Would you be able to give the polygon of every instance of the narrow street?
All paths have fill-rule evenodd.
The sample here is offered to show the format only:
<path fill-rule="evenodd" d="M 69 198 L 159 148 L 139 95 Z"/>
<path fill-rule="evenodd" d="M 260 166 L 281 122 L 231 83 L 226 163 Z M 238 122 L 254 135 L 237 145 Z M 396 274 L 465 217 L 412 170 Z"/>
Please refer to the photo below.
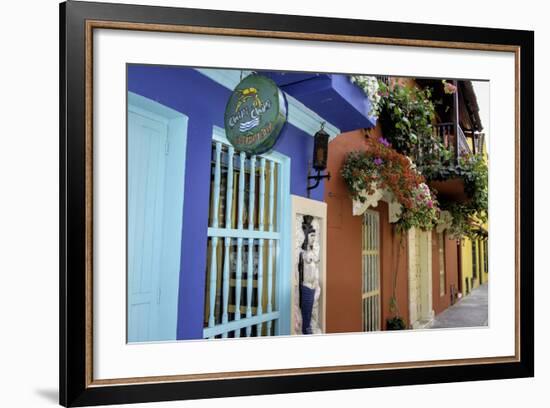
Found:
<path fill-rule="evenodd" d="M 435 317 L 430 327 L 435 329 L 440 328 L 473 327 L 484 326 L 488 326 L 488 284 L 483 284 L 474 290 L 454 305 L 450 307 Z"/>

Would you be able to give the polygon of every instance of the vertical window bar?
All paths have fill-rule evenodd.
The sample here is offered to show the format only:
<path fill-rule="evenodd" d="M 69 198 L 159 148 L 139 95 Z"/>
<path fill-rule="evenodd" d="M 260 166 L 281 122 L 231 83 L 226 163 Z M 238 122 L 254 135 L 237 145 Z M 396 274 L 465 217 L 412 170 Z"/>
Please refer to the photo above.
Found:
<path fill-rule="evenodd" d="M 373 285 L 374 289 L 379 290 L 378 280 L 379 276 L 379 218 L 375 216 L 374 220 L 375 228 L 374 227 L 375 242 L 374 240 L 376 253 L 375 258 L 375 268 L 373 280 Z M 374 327 L 374 330 L 379 330 L 378 322 L 379 316 L 379 292 L 374 296 L 375 307 L 373 323 Z"/>
<path fill-rule="evenodd" d="M 363 252 L 363 293 L 367 292 L 367 281 L 366 283 L 367 276 L 366 272 L 368 269 L 367 246 L 367 240 L 368 228 L 367 230 L 368 219 L 366 215 L 363 228 L 363 248 L 362 246 Z M 368 317 L 367 308 L 367 301 L 365 297 L 363 297 L 363 330 L 367 331 L 368 329 L 367 321 Z"/>
<path fill-rule="evenodd" d="M 371 259 L 369 251 L 370 249 L 370 242 L 371 238 L 370 233 L 371 233 L 370 226 L 370 215 L 368 212 L 366 215 L 366 224 L 365 222 L 366 230 L 366 245 L 365 249 L 367 262 L 365 273 L 365 286 L 364 290 L 367 294 L 369 291 L 369 283 L 370 277 L 369 277 L 371 266 Z M 370 332 L 370 309 L 369 298 L 367 297 L 365 298 L 366 310 L 366 330 Z"/>
<path fill-rule="evenodd" d="M 222 324 L 228 324 L 229 293 L 230 258 L 230 253 L 231 237 L 224 237 L 224 254 L 223 277 L 222 288 L 223 286 L 223 301 Z M 229 146 L 227 150 L 227 174 L 225 211 L 225 228 L 230 229 L 232 225 L 231 222 L 233 190 L 233 160 L 234 150 L 233 146 Z M 226 339 L 228 333 L 224 332 L 221 337 Z"/>
<path fill-rule="evenodd" d="M 273 239 L 268 240 L 268 260 L 267 305 L 267 312 L 272 313 L 272 302 L 273 280 Z M 268 230 L 272 233 L 274 230 L 273 222 L 274 212 L 274 174 L 276 165 L 274 161 L 270 161 L 269 184 L 269 207 Z M 271 336 L 272 322 L 271 320 L 267 322 L 267 334 Z"/>
<path fill-rule="evenodd" d="M 376 232 L 377 222 L 375 215 L 371 215 L 372 219 L 372 247 L 371 249 L 373 264 L 371 275 L 371 291 L 375 291 L 376 287 L 377 262 L 377 258 L 374 251 L 376 250 L 377 246 L 377 241 L 376 243 L 377 236 Z M 376 315 L 377 297 L 375 293 L 371 296 L 372 306 L 372 312 L 371 321 L 372 331 L 376 330 Z"/>
<path fill-rule="evenodd" d="M 370 313 L 370 321 L 369 323 L 370 327 L 370 331 L 373 331 L 374 329 L 373 319 L 374 313 L 374 305 L 373 300 L 374 300 L 373 296 L 371 296 L 369 297 Z"/>
<path fill-rule="evenodd" d="M 260 169 L 259 192 L 258 226 L 260 231 L 264 231 L 264 220 L 265 216 L 264 212 L 265 208 L 265 166 L 266 160 L 262 157 L 260 160 Z M 260 238 L 259 242 L 257 288 L 257 316 L 261 316 L 263 313 L 263 258 L 264 239 Z M 263 324 L 259 323 L 257 326 L 257 336 L 261 336 Z"/>
<path fill-rule="evenodd" d="M 372 269 L 372 259 L 370 253 L 372 237 L 371 219 L 370 214 L 367 214 L 367 247 L 365 248 L 367 251 L 367 261 L 368 259 L 367 268 L 367 286 L 366 288 L 367 294 L 370 290 L 370 276 Z M 369 317 L 370 319 L 370 314 Z"/>
<path fill-rule="evenodd" d="M 213 236 L 211 243 L 212 248 L 210 270 L 209 305 L 209 314 L 208 327 L 214 327 L 215 323 L 215 300 L 216 296 L 217 262 L 217 250 L 218 238 Z M 218 228 L 218 213 L 220 188 L 221 168 L 221 154 L 222 146 L 220 142 L 216 142 L 214 182 L 214 193 L 212 223 L 213 228 Z"/>
<path fill-rule="evenodd" d="M 440 286 L 440 296 L 444 296 L 446 293 L 446 287 L 445 264 L 445 238 L 444 233 L 438 233 L 439 249 L 439 264 Z"/>
<path fill-rule="evenodd" d="M 254 238 L 248 238 L 248 260 L 247 283 L 247 302 L 246 317 L 248 318 L 252 316 L 252 306 L 251 308 L 252 298 L 253 275 L 254 269 L 253 262 L 254 242 Z M 250 159 L 249 205 L 248 224 L 248 228 L 251 232 L 254 228 L 254 212 L 255 190 L 255 163 L 256 157 L 254 154 Z M 246 336 L 250 338 L 252 326 L 248 326 L 246 329 Z"/>
<path fill-rule="evenodd" d="M 368 286 L 370 266 L 370 257 L 369 253 L 370 243 L 370 218 L 369 213 L 366 213 L 365 220 L 365 224 L 366 244 L 364 248 L 366 261 L 366 267 L 364 271 L 364 292 L 368 294 Z M 365 304 L 365 314 L 366 312 L 365 321 L 365 328 L 368 332 L 370 330 L 369 323 L 370 319 L 370 315 L 368 299 L 366 296 L 364 300 Z"/>
<path fill-rule="evenodd" d="M 374 323 L 373 319 L 374 313 L 374 304 L 373 300 L 374 300 L 372 293 L 374 287 L 373 283 L 375 268 L 375 258 L 373 253 L 374 245 L 374 218 L 372 214 L 369 215 L 370 222 L 370 226 L 369 230 L 370 234 L 370 244 L 369 248 L 370 258 L 369 285 L 369 292 L 371 293 L 369 297 L 369 303 L 370 311 L 369 322 L 370 330 L 373 331 L 374 327 Z"/>
<path fill-rule="evenodd" d="M 235 320 L 240 320 L 241 315 L 240 310 L 241 301 L 242 257 L 242 248 L 243 238 L 239 237 L 237 240 L 237 257 L 236 266 L 235 301 Z M 238 230 L 243 230 L 243 211 L 245 187 L 245 162 L 246 156 L 244 152 L 241 152 L 239 158 L 240 158 L 239 173 L 238 205 L 237 226 Z M 234 332 L 234 337 L 240 337 L 240 328 Z"/>
<path fill-rule="evenodd" d="M 375 218 L 372 213 L 370 217 L 371 219 L 371 245 L 370 249 L 371 253 L 371 263 L 372 267 L 371 268 L 370 285 L 369 289 L 371 292 L 375 289 L 374 282 L 376 270 L 376 257 L 373 251 L 375 250 Z M 371 315 L 372 329 L 374 329 L 374 321 Z M 373 307 L 372 312 L 374 316 L 374 309 Z"/>
<path fill-rule="evenodd" d="M 377 247 L 378 253 L 378 270 L 377 275 L 378 301 L 378 310 L 377 314 L 378 324 L 378 330 L 382 330 L 382 308 L 381 303 L 382 305 L 381 292 L 381 242 L 380 221 L 380 217 L 378 217 L 377 222 L 377 237 L 378 243 Z M 398 265 L 395 267 L 399 267 Z"/>

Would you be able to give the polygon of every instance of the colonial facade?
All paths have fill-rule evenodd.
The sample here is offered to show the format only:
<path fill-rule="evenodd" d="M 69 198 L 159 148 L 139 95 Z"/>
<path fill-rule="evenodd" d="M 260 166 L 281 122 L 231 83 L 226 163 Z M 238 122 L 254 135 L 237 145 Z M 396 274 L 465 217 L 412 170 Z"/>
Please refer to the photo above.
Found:
<path fill-rule="evenodd" d="M 364 205 L 359 216 L 341 171 L 348 154 L 367 150 L 366 139 L 387 136 L 372 109 L 374 101 L 345 75 L 267 72 L 257 73 L 271 80 L 283 94 L 286 121 L 273 148 L 258 154 L 242 152 L 228 139 L 224 118 L 227 102 L 248 71 L 138 65 L 128 65 L 128 341 L 174 340 L 387 330 L 399 316 L 405 328 L 428 327 L 433 318 L 488 279 L 486 239 L 470 240 L 451 234 L 443 224 L 427 229 L 415 227 L 402 231 L 395 227 L 401 208 L 386 190 L 373 205 Z M 464 149 L 483 148 L 479 116 L 470 143 L 466 139 L 464 118 L 473 118 L 474 92 L 461 96 L 461 84 L 450 98 L 445 95 L 441 112 L 454 112 L 451 120 L 438 115 L 433 118 L 434 133 L 447 145 L 453 144 L 456 157 Z M 329 137 L 326 170 L 314 169 L 317 136 L 324 133 Z M 389 85 L 398 80 L 407 86 L 442 88 L 443 83 L 382 78 Z M 440 184 L 439 189 L 450 196 L 465 193 Z M 264 110 L 270 107 L 259 99 L 256 106 Z M 242 126 L 257 126 L 251 120 Z"/>

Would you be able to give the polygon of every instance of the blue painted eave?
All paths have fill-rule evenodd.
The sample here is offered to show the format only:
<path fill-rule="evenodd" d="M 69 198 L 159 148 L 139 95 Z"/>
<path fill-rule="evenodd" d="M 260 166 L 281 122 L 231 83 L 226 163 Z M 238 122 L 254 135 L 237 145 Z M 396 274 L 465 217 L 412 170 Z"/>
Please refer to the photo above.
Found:
<path fill-rule="evenodd" d="M 325 74 L 311 73 L 304 72 L 300 73 L 292 72 L 282 72 L 266 71 L 260 73 L 270 78 L 280 87 L 298 83 L 303 81 L 321 76 L 321 75 L 325 76 Z"/>
<path fill-rule="evenodd" d="M 344 132 L 362 128 L 373 128 L 376 124 L 376 118 L 368 116 L 371 104 L 369 100 L 362 90 L 351 82 L 348 75 L 338 74 L 316 74 L 294 73 L 265 72 L 264 74 L 274 80 L 282 90 L 294 97 L 309 108 L 339 128 Z"/>

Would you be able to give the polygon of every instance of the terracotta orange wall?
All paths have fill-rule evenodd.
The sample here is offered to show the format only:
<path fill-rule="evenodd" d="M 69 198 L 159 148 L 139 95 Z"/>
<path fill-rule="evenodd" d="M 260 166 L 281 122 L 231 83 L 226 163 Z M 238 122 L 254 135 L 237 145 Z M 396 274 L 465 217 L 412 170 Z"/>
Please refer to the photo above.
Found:
<path fill-rule="evenodd" d="M 327 206 L 327 333 L 354 332 L 363 331 L 362 300 L 362 216 L 352 216 L 352 204 L 346 184 L 340 174 L 340 170 L 348 153 L 357 150 L 365 150 L 365 132 L 361 130 L 340 134 L 330 143 L 327 169 L 331 174 L 331 179 L 325 183 L 325 199 Z M 374 210 L 380 212 L 381 272 L 381 286 L 382 328 L 385 329 L 385 320 L 390 317 L 389 304 L 392 292 L 393 278 L 392 271 L 396 264 L 393 258 L 396 254 L 398 241 L 388 220 L 388 209 L 385 203 L 381 202 Z M 397 290 L 401 317 L 406 319 L 408 315 L 407 257 L 406 242 L 404 239 L 400 257 Z M 377 126 L 370 134 L 380 134 L 380 130 Z"/>
<path fill-rule="evenodd" d="M 350 200 L 346 184 L 340 174 L 340 169 L 348 152 L 356 150 L 365 150 L 364 131 L 355 131 L 342 134 L 336 137 L 329 145 L 327 169 L 331 174 L 331 179 L 325 182 L 325 201 L 327 205 L 327 292 L 326 321 L 328 333 L 362 331 L 362 277 L 361 273 L 362 265 L 361 251 L 362 239 L 362 218 L 352 216 L 352 201 Z"/>
<path fill-rule="evenodd" d="M 455 239 L 451 239 L 445 235 L 445 264 L 446 286 L 445 295 L 441 296 L 440 293 L 439 256 L 439 243 L 436 231 L 432 232 L 432 270 L 433 308 L 436 315 L 443 311 L 451 305 L 451 286 L 453 286 L 458 293 L 458 251 L 457 244 Z"/>
<path fill-rule="evenodd" d="M 387 319 L 394 317 L 394 315 L 390 310 L 390 303 L 393 292 L 394 269 L 397 269 L 396 294 L 398 313 L 405 321 L 408 327 L 409 306 L 408 297 L 408 252 L 407 238 L 406 232 L 401 239 L 399 234 L 396 233 L 393 225 L 388 220 L 388 205 L 384 202 L 379 202 L 377 208 L 372 209 L 379 212 L 381 231 L 380 239 L 381 245 L 381 251 L 382 315 L 383 329 L 385 329 L 385 323 Z"/>

